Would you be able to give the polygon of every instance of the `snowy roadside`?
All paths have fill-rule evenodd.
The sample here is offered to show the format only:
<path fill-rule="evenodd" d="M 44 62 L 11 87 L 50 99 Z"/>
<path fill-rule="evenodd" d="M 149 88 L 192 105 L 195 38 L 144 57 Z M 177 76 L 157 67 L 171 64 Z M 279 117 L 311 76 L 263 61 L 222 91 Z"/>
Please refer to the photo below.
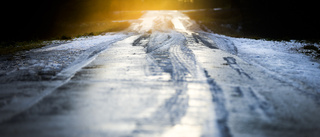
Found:
<path fill-rule="evenodd" d="M 273 77 L 291 85 L 303 91 L 307 89 L 315 93 L 320 92 L 320 87 L 319 83 L 320 75 L 320 63 L 319 59 L 315 59 L 317 55 L 313 55 L 311 50 L 304 48 L 309 45 L 309 43 L 305 43 L 292 40 L 293 41 L 277 41 L 259 40 L 244 38 L 235 38 L 217 34 L 211 33 L 207 33 L 201 32 L 201 33 L 214 41 L 219 48 L 233 54 L 235 54 L 246 61 L 254 65 L 261 67 L 265 73 L 269 73 Z M 307 52 L 311 52 L 311 56 L 304 54 L 302 54 Z M 320 45 L 318 44 L 312 44 L 319 49 Z"/>
<path fill-rule="evenodd" d="M 61 44 L 51 44 L 39 49 L 35 49 L 21 53 L 12 58 L 4 57 L 0 59 L 1 63 L 0 66 L 1 70 L 0 75 L 0 114 L 1 112 L 0 122 L 9 118 L 30 107 L 57 88 L 69 80 L 71 76 L 97 56 L 101 52 L 108 48 L 112 44 L 130 36 L 132 34 L 115 33 L 117 34 L 108 33 L 108 34 L 90 37 L 85 37 L 73 39 L 74 40 Z"/>
<path fill-rule="evenodd" d="M 109 33 L 104 35 L 89 37 L 76 38 L 66 43 L 60 44 L 50 44 L 42 48 L 38 49 L 34 49 L 20 54 L 9 59 L 7 58 L 2 58 L 1 61 L 0 67 L 2 71 L 0 73 L 0 82 L 5 83 L 15 81 L 31 80 L 36 81 L 47 80 L 61 71 L 66 68 L 76 64 L 80 62 L 84 61 L 84 56 L 88 58 L 101 51 L 107 48 L 111 44 L 124 38 L 129 37 L 125 34 L 113 34 Z"/>

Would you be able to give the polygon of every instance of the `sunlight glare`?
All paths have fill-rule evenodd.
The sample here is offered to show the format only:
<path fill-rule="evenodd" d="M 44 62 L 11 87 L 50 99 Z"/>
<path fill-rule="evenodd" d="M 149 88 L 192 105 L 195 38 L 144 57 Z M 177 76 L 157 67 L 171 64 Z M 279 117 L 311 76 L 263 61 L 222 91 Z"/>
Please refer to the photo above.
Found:
<path fill-rule="evenodd" d="M 132 23 L 131 28 L 134 31 L 136 31 L 140 33 L 144 32 L 155 31 L 169 31 L 174 30 L 188 33 L 192 32 L 187 29 L 194 24 L 193 23 L 189 17 L 188 17 L 179 11 L 173 10 L 169 10 L 165 11 L 147 11 L 140 19 L 135 22 Z"/>

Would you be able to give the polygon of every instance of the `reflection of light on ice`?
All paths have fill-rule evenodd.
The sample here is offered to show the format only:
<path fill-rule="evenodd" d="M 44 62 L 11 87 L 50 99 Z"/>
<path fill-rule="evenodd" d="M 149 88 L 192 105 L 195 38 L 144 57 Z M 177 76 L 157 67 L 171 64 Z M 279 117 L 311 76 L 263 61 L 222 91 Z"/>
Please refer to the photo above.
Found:
<path fill-rule="evenodd" d="M 153 23 L 156 18 L 156 16 L 150 16 L 152 17 L 147 16 L 149 17 L 145 17 L 142 19 L 142 23 L 140 24 L 141 26 L 141 30 L 144 31 L 148 31 L 152 29 L 153 28 L 153 24 L 155 23 Z"/>
<path fill-rule="evenodd" d="M 174 126 L 172 130 L 169 131 L 175 131 L 173 132 L 168 132 L 163 135 L 163 137 L 200 137 L 201 135 L 201 127 L 199 126 L 183 125 L 176 125 L 178 126 Z"/>
<path fill-rule="evenodd" d="M 185 31 L 186 29 L 182 23 L 178 18 L 173 18 L 172 21 L 173 25 L 174 23 L 175 29 L 180 30 L 181 30 Z"/>
<path fill-rule="evenodd" d="M 205 136 L 209 135 L 220 136 L 220 135 L 219 131 L 214 129 L 218 129 L 216 124 L 215 123 L 216 118 L 214 112 L 213 113 L 214 107 L 211 102 L 212 98 L 211 99 L 211 94 L 208 89 L 208 85 L 204 82 L 205 83 L 189 83 L 188 85 L 188 89 L 187 93 L 189 98 L 188 103 L 188 108 L 185 115 L 181 120 L 180 123 L 174 126 L 162 135 L 164 137 L 198 137 Z"/>

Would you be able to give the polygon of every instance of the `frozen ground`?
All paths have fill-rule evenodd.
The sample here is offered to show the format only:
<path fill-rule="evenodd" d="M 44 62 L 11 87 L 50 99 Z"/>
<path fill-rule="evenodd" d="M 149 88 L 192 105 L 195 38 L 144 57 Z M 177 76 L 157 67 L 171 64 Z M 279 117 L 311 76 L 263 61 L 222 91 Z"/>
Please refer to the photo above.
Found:
<path fill-rule="evenodd" d="M 179 11 L 148 11 L 139 20 L 133 21 L 131 26 L 126 32 L 110 33 L 104 35 L 77 39 L 61 44 L 52 44 L 42 48 L 20 53 L 12 57 L 6 56 L 0 57 L 1 64 L 0 79 L 0 134 L 4 136 L 107 136 L 160 136 L 169 137 L 173 136 L 190 137 L 210 136 L 233 137 L 267 137 L 272 136 L 279 137 L 288 136 L 292 137 L 309 136 L 315 137 L 320 134 L 320 101 L 320 68 L 319 61 L 300 52 L 308 44 L 294 41 L 286 42 L 234 38 L 206 32 L 200 30 L 196 23 Z"/>

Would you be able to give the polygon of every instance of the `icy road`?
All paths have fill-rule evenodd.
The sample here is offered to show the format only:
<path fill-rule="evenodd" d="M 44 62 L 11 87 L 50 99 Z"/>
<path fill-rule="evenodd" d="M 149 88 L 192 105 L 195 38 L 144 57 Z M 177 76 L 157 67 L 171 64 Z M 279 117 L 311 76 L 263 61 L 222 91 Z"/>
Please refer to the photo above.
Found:
<path fill-rule="evenodd" d="M 294 41 L 286 42 L 234 38 L 206 32 L 200 30 L 196 23 L 179 11 L 147 11 L 139 20 L 133 21 L 131 26 L 127 31 L 84 38 L 78 38 L 66 43 L 58 43 L 49 45 L 43 48 L 20 53 L 13 57 L 0 57 L 0 137 L 6 137 L 180 137 L 320 137 L 320 72 L 319 63 L 310 57 L 295 51 L 305 44 Z"/>

